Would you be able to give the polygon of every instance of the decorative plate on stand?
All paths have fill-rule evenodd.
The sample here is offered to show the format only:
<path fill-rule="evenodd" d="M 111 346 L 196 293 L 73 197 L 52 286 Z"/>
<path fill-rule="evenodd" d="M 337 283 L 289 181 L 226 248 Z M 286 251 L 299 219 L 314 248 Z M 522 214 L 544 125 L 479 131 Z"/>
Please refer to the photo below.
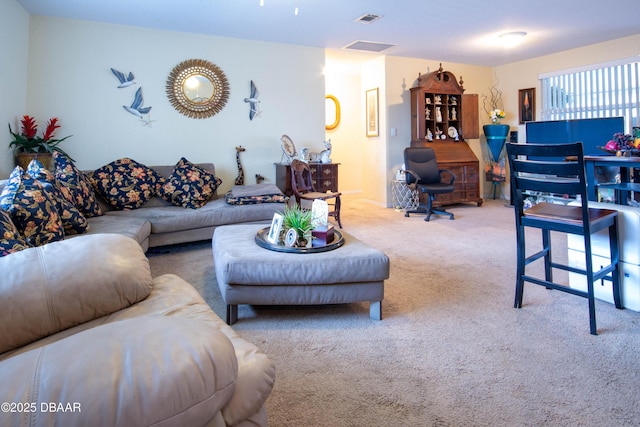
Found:
<path fill-rule="evenodd" d="M 450 138 L 455 139 L 459 136 L 456 128 L 452 126 L 451 125 L 448 129 L 448 135 Z"/>
<path fill-rule="evenodd" d="M 295 146 L 291 138 L 286 135 L 282 135 L 281 140 L 281 145 L 283 152 L 284 156 L 286 156 L 289 163 L 291 163 L 291 160 L 295 157 L 297 153 L 296 152 Z"/>

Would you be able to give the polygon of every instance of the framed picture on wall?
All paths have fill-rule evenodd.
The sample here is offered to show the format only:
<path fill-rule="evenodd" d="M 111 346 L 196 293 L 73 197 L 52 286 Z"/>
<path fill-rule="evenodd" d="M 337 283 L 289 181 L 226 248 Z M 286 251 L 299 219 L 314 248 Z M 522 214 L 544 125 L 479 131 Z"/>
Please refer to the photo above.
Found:
<path fill-rule="evenodd" d="M 525 124 L 526 122 L 535 121 L 535 88 L 520 89 L 518 98 L 519 102 L 519 124 Z"/>
<path fill-rule="evenodd" d="M 375 137 L 379 136 L 379 124 L 378 101 L 378 88 L 366 90 L 366 137 Z"/>

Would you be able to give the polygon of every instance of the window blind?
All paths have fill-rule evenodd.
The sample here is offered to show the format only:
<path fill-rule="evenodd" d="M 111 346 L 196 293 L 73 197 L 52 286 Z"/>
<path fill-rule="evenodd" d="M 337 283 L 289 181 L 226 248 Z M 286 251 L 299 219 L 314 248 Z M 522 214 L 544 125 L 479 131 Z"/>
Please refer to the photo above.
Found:
<path fill-rule="evenodd" d="M 640 61 L 635 58 L 621 63 L 617 62 L 596 68 L 586 68 L 568 71 L 564 73 L 555 73 L 540 76 L 542 92 L 542 120 L 559 120 L 624 116 L 625 122 L 625 132 L 630 133 L 633 126 L 640 126 L 640 85 L 639 81 L 640 71 Z"/>

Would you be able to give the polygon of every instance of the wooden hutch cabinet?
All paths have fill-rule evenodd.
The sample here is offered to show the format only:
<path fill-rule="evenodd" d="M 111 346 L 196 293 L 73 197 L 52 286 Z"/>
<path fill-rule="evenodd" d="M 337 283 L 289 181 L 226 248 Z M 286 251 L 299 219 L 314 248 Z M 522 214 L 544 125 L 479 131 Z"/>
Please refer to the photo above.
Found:
<path fill-rule="evenodd" d="M 329 191 L 338 192 L 338 169 L 339 163 L 309 163 L 313 185 L 316 190 L 323 193 Z M 276 171 L 276 185 L 285 195 L 290 196 L 293 194 L 291 183 L 291 169 L 290 164 L 279 163 L 275 163 Z"/>
<path fill-rule="evenodd" d="M 455 185 L 456 189 L 453 193 L 437 195 L 434 202 L 443 205 L 474 201 L 479 207 L 483 202 L 480 193 L 480 174 L 479 161 L 464 139 L 479 139 L 478 94 L 464 94 L 462 78 L 459 83 L 451 72 L 443 71 L 441 64 L 438 70 L 418 77 L 418 86 L 410 89 L 411 99 L 411 146 L 426 146 L 434 149 L 440 169 L 450 169 L 456 176 Z"/>

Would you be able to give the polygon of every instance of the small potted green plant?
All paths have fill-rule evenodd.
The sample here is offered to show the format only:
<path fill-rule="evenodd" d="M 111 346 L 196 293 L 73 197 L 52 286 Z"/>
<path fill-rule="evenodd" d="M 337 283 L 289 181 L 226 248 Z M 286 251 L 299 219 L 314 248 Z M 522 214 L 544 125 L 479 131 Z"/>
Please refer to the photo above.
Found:
<path fill-rule="evenodd" d="M 41 137 L 37 135 L 38 127 L 34 118 L 25 114 L 21 121 L 21 128 L 20 133 L 14 132 L 9 123 L 9 130 L 14 139 L 9 143 L 9 147 L 14 149 L 17 164 L 26 169 L 29 163 L 32 159 L 37 158 L 47 168 L 54 150 L 60 152 L 69 157 L 58 145 L 72 135 L 59 139 L 54 138 L 54 133 L 60 126 L 57 118 L 51 118 L 46 124 L 46 128 Z"/>
<path fill-rule="evenodd" d="M 313 225 L 312 224 L 312 214 L 311 210 L 304 209 L 297 204 L 293 204 L 293 206 L 285 206 L 283 213 L 283 224 L 282 229 L 284 234 L 291 229 L 295 230 L 298 236 L 295 246 L 298 247 L 310 247 L 311 245 Z"/>

